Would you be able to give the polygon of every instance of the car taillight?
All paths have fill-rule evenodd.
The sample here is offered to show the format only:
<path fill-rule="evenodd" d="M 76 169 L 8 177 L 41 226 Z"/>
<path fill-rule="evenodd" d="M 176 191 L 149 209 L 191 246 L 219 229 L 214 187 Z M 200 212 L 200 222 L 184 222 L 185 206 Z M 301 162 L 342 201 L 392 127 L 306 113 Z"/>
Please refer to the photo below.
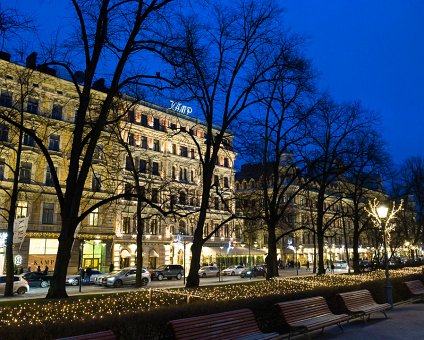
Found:
<path fill-rule="evenodd" d="M 28 284 L 28 281 L 24 279 L 22 279 L 22 281 L 24 284 Z"/>

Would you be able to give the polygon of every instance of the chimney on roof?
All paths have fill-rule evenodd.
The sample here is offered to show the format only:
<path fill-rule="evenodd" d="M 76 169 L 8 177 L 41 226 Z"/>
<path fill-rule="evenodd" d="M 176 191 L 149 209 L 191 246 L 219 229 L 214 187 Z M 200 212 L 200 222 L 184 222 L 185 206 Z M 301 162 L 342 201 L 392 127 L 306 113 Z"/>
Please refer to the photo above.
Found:
<path fill-rule="evenodd" d="M 12 56 L 8 53 L 3 51 L 0 51 L 0 58 L 1 60 L 10 61 L 11 57 Z"/>
<path fill-rule="evenodd" d="M 54 76 L 56 76 L 56 70 L 47 66 L 48 65 L 42 64 L 37 67 L 37 70 L 44 73 Z"/>
<path fill-rule="evenodd" d="M 32 52 L 26 59 L 26 67 L 32 69 L 36 69 L 36 64 L 37 54 L 36 52 Z"/>
<path fill-rule="evenodd" d="M 84 83 L 85 73 L 86 72 L 80 71 L 76 71 L 74 74 L 75 78 L 77 83 L 82 84 L 80 83 Z"/>
<path fill-rule="evenodd" d="M 107 89 L 105 85 L 105 80 L 104 78 L 100 78 L 94 82 L 92 86 L 93 89 L 104 92 L 108 90 Z"/>

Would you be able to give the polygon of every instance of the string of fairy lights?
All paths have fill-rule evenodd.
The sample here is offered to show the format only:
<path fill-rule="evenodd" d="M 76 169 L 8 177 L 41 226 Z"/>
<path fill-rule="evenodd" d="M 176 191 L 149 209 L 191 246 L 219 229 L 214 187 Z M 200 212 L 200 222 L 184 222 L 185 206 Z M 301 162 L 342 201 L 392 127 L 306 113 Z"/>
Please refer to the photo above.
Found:
<path fill-rule="evenodd" d="M 366 282 L 384 279 L 385 275 L 384 270 L 377 270 L 370 273 L 354 275 L 330 275 L 284 278 L 277 278 L 272 280 L 251 282 L 242 284 L 232 284 L 221 286 L 209 287 L 170 289 L 140 289 L 132 292 L 120 293 L 95 297 L 75 299 L 69 299 L 41 302 L 29 302 L 14 306 L 1 306 L 0 311 L 0 327 L 24 327 L 28 325 L 40 325 L 52 323 L 69 323 L 73 321 L 85 321 L 99 319 L 114 315 L 129 315 L 168 306 L 172 306 L 200 300 L 213 301 L 222 301 L 243 300 L 273 295 L 283 295 L 303 292 L 325 287 L 358 285 Z M 420 267 L 410 267 L 391 271 L 391 276 L 400 278 L 422 272 Z"/>

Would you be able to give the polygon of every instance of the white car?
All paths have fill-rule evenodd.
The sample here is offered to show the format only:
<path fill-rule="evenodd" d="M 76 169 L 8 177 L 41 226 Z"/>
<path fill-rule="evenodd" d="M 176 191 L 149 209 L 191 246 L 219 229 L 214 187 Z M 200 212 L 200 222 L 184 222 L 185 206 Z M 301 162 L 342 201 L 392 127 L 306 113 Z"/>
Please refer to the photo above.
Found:
<path fill-rule="evenodd" d="M 337 269 L 348 269 L 348 266 L 347 261 L 343 260 L 338 260 L 334 261 L 334 268 Z"/>
<path fill-rule="evenodd" d="M 78 286 L 79 284 L 80 275 L 81 274 L 77 273 L 72 275 L 67 275 L 66 278 L 65 284 L 67 285 Z M 88 278 L 86 274 L 85 275 L 82 282 L 84 284 L 93 284 L 95 283 L 95 279 L 98 275 L 102 275 L 106 273 L 103 272 L 98 270 L 95 270 L 93 269 L 91 274 L 89 282 L 88 283 Z"/>
<path fill-rule="evenodd" d="M 121 271 L 119 269 L 111 272 L 100 275 L 97 275 L 94 279 L 94 284 L 99 285 L 100 285 L 101 287 L 103 278 L 107 277 L 107 276 L 116 274 Z"/>
<path fill-rule="evenodd" d="M 29 285 L 27 281 L 21 277 L 16 275 L 14 275 L 14 277 L 13 292 L 19 295 L 22 295 L 29 291 Z M 4 294 L 5 289 L 6 285 L 6 276 L 1 274 L 0 279 L 0 294 Z"/>
<path fill-rule="evenodd" d="M 132 285 L 136 283 L 136 268 L 132 267 L 128 267 L 120 270 L 114 274 L 110 273 L 110 274 L 102 278 L 102 282 L 103 286 L 119 288 L 125 285 Z M 151 282 L 151 274 L 146 268 L 142 268 L 142 285 L 146 286 L 147 284 Z"/>
<path fill-rule="evenodd" d="M 236 265 L 238 266 L 231 266 L 223 270 L 222 273 L 224 275 L 229 275 L 231 276 L 240 275 L 241 273 L 245 268 L 245 267 L 241 265 Z"/>
<path fill-rule="evenodd" d="M 204 266 L 203 268 L 202 266 L 198 272 L 199 277 L 205 278 L 206 277 L 215 277 L 219 276 L 219 270 L 217 267 L 213 266 Z"/>

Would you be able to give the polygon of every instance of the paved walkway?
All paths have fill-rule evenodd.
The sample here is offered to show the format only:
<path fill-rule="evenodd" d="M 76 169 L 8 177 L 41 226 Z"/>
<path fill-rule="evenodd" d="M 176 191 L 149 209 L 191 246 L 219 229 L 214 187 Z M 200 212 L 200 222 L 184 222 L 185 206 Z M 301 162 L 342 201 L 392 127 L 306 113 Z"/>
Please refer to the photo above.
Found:
<path fill-rule="evenodd" d="M 330 327 L 326 328 L 324 333 L 313 333 L 313 338 L 318 339 L 368 339 L 377 340 L 382 339 L 386 340 L 397 339 L 424 339 L 424 302 L 407 302 L 395 305 L 393 309 L 387 312 L 388 318 L 387 320 L 382 313 L 376 313 L 371 315 L 371 319 L 365 323 L 362 319 L 357 319 L 353 320 L 348 324 L 343 324 L 343 334 L 338 327 Z"/>

